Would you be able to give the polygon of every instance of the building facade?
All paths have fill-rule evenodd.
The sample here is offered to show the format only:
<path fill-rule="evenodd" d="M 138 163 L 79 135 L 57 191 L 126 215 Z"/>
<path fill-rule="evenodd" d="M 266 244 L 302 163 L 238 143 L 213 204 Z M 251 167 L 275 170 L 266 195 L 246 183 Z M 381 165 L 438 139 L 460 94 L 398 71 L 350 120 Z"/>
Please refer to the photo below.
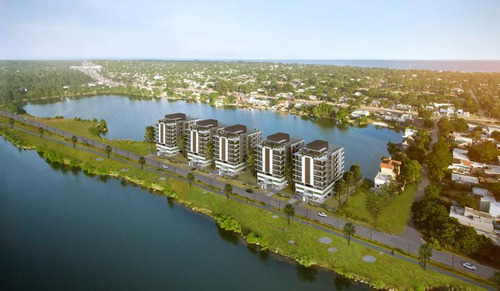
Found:
<path fill-rule="evenodd" d="M 167 157 L 175 155 L 179 153 L 179 141 L 181 137 L 185 134 L 185 130 L 191 125 L 196 123 L 199 120 L 187 117 L 185 113 L 175 113 L 166 115 L 163 119 L 159 120 L 155 128 L 155 133 L 157 156 Z"/>
<path fill-rule="evenodd" d="M 206 120 L 199 121 L 195 124 L 190 125 L 186 132 L 186 147 L 188 159 L 191 165 L 198 165 L 203 167 L 211 164 L 213 158 L 207 157 L 207 149 L 210 143 L 214 146 L 213 151 L 213 156 L 215 156 L 215 147 L 213 143 L 213 138 L 219 128 L 218 121 L 213 119 L 208 119 Z"/>
<path fill-rule="evenodd" d="M 238 124 L 236 125 L 225 127 L 217 129 L 214 135 L 215 163 L 217 170 L 222 174 L 234 175 L 239 172 L 243 171 L 246 167 L 246 158 L 249 151 L 259 144 L 262 138 L 262 132 L 257 130 L 247 130 L 246 126 Z"/>
<path fill-rule="evenodd" d="M 304 201 L 312 200 L 316 202 L 323 203 L 327 197 L 331 195 L 333 191 L 334 183 L 343 176 L 344 168 L 344 150 L 342 147 L 330 145 L 327 141 L 320 140 L 316 140 L 303 147 L 293 154 L 294 174 L 294 178 L 296 193 L 301 196 Z"/>
<path fill-rule="evenodd" d="M 286 168 L 288 164 L 292 164 L 292 155 L 304 146 L 304 139 L 290 139 L 288 134 L 279 132 L 269 136 L 258 145 L 256 147 L 256 160 L 257 182 L 265 189 L 271 187 L 275 187 L 282 190 L 288 183 L 286 176 Z"/>

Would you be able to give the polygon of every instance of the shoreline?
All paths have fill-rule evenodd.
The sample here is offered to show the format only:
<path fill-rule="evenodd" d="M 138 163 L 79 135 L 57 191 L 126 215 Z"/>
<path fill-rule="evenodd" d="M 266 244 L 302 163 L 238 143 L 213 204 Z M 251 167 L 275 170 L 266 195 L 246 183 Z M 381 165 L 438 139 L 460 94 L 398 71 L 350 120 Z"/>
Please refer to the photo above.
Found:
<path fill-rule="evenodd" d="M 49 162 L 53 162 L 60 163 L 67 166 L 80 168 L 83 171 L 93 175 L 100 175 L 123 179 L 135 185 L 154 191 L 158 191 L 158 193 L 172 198 L 180 204 L 196 212 L 201 213 L 217 221 L 216 215 L 214 211 L 209 209 L 199 207 L 187 200 L 183 199 L 173 191 L 170 192 L 160 185 L 154 183 L 150 183 L 140 178 L 134 178 L 124 173 L 120 172 L 104 171 L 88 166 L 82 162 L 76 165 L 71 159 L 63 156 L 52 155 L 50 159 L 48 154 L 51 150 L 36 146 L 37 152 L 41 152 L 45 154 L 41 155 Z M 306 267 L 312 265 L 320 267 L 333 272 L 349 279 L 361 282 L 375 288 L 391 288 L 384 284 L 380 285 L 381 282 L 375 282 L 369 279 L 348 272 L 325 265 L 315 261 L 305 260 L 299 256 L 288 253 L 275 246 L 271 246 L 268 250 L 286 258 L 291 259 Z M 248 242 L 248 234 L 240 233 L 236 233 L 249 244 L 260 245 Z M 4 135 L 7 140 L 17 147 L 16 141 Z M 241 200 L 243 199 L 233 197 L 233 199 L 239 200 L 238 203 L 250 203 L 249 201 Z M 267 209 L 267 210 L 281 215 L 281 213 Z M 249 231 L 255 232 L 254 228 Z M 263 207 L 258 205 L 261 210 Z"/>

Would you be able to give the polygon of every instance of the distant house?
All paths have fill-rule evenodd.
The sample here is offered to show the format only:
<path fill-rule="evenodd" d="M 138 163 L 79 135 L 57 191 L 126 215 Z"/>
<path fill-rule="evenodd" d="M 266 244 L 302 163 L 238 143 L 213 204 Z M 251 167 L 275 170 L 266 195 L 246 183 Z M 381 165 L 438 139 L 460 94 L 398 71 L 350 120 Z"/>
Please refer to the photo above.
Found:
<path fill-rule="evenodd" d="M 455 206 L 451 206 L 450 211 L 450 217 L 456 218 L 460 224 L 472 227 L 480 234 L 484 234 L 490 236 L 496 237 L 494 232 L 493 219 L 490 214 L 467 207 L 464 208 Z"/>
<path fill-rule="evenodd" d="M 470 185 L 475 185 L 479 184 L 479 179 L 476 177 L 454 173 L 452 173 L 451 177 L 452 181 L 459 184 Z"/>
<path fill-rule="evenodd" d="M 404 133 L 403 135 L 403 139 L 405 139 L 415 135 L 418 131 L 418 130 L 410 128 L 406 128 Z"/>
<path fill-rule="evenodd" d="M 493 218 L 500 219 L 500 202 L 497 201 L 491 192 L 485 189 L 481 188 L 473 188 L 473 194 L 480 197 L 480 199 L 479 210 L 483 212 L 489 213 Z"/>
<path fill-rule="evenodd" d="M 395 180 L 400 173 L 401 162 L 396 160 L 388 159 L 384 159 L 380 164 L 380 171 L 379 171 L 374 179 L 375 184 L 375 188 L 379 188 L 391 180 Z"/>
<path fill-rule="evenodd" d="M 365 110 L 365 111 L 360 110 L 356 110 L 351 113 L 351 117 L 356 118 L 358 118 L 362 116 L 369 116 L 370 114 L 370 112 Z"/>
<path fill-rule="evenodd" d="M 452 160 L 452 164 L 447 168 L 450 169 L 455 173 L 463 174 L 467 174 L 470 173 L 472 166 L 471 162 L 469 160 L 465 160 L 454 158 Z"/>
<path fill-rule="evenodd" d="M 469 137 L 466 137 L 459 133 L 453 133 L 453 138 L 456 143 L 460 146 L 472 145 L 473 141 L 473 139 Z"/>

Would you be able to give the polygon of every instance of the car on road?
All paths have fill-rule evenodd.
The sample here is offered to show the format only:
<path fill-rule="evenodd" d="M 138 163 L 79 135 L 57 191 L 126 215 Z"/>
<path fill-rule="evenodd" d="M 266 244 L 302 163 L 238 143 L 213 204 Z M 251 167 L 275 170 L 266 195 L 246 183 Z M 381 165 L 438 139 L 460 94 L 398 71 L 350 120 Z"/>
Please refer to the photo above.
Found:
<path fill-rule="evenodd" d="M 165 165 L 160 166 L 164 169 L 168 169 L 168 167 L 169 166 Z"/>
<path fill-rule="evenodd" d="M 462 266 L 467 269 L 476 271 L 476 266 L 469 262 L 462 262 Z"/>
<path fill-rule="evenodd" d="M 318 212 L 318 214 L 317 212 L 318 216 L 326 218 L 328 216 L 323 212 Z"/>
<path fill-rule="evenodd" d="M 247 193 L 253 193 L 253 190 L 249 188 L 245 190 Z"/>

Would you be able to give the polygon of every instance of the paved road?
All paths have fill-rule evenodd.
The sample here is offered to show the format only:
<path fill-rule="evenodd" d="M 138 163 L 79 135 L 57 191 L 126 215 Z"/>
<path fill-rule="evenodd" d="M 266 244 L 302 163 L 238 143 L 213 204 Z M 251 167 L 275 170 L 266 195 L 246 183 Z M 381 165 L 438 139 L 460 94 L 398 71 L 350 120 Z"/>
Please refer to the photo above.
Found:
<path fill-rule="evenodd" d="M 395 249 L 409 252 L 413 254 L 418 254 L 418 249 L 422 242 L 420 239 L 416 241 L 400 236 L 392 235 L 380 232 L 364 226 L 356 225 L 356 234 L 364 238 L 381 243 Z M 144 168 L 146 169 L 181 179 L 186 181 L 187 170 L 146 157 L 146 164 L 155 167 L 155 169 Z M 314 212 L 298 204 L 295 208 L 296 215 L 316 220 L 324 224 L 341 230 L 347 221 L 333 217 L 320 217 Z M 240 196 L 247 198 L 256 202 L 263 202 L 267 209 L 274 207 L 280 210 L 287 204 L 268 196 L 255 193 L 248 193 L 242 188 L 233 185 L 233 191 Z M 75 134 L 45 125 L 24 116 L 13 114 L 0 109 L 0 114 L 37 127 L 42 127 L 49 131 L 70 139 Z M 461 262 L 470 260 L 444 252 L 434 250 L 432 259 L 437 262 L 448 265 L 452 267 L 468 271 L 462 268 Z M 226 183 L 213 178 L 195 173 L 196 180 L 208 185 L 223 189 Z M 472 261 L 476 265 L 477 269 L 474 274 L 489 278 L 493 275 L 495 269 L 480 264 Z M 108 145 L 102 142 L 81 136 L 75 135 L 79 142 L 85 142 L 99 149 L 103 149 Z M 112 147 L 114 154 L 134 160 L 138 160 L 140 156 L 134 153 L 118 148 Z M 214 191 L 210 188 L 196 183 L 201 187 L 208 191 L 223 195 L 221 191 Z M 113 158 L 129 164 L 136 167 L 137 165 L 126 160 L 114 156 Z M 158 171 L 165 166 L 168 167 L 167 171 Z M 260 206 L 245 200 L 241 201 L 260 207 Z M 438 271 L 455 277 L 456 276 L 441 270 Z M 378 249 L 378 247 L 368 244 L 368 246 Z M 73 145 L 68 143 L 69 147 Z M 102 153 L 96 153 L 102 156 Z M 58 142 L 62 141 L 54 140 Z M 92 150 L 84 149 L 88 151 Z"/>

